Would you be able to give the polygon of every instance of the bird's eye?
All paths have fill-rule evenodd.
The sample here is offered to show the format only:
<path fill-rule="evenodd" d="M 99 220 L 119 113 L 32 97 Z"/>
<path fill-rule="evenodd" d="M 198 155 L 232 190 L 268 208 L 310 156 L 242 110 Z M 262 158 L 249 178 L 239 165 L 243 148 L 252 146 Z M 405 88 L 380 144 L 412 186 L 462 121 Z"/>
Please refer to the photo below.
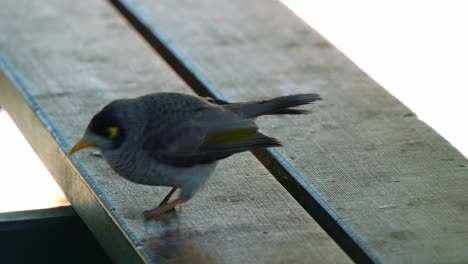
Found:
<path fill-rule="evenodd" d="M 108 136 L 109 139 L 113 139 L 116 138 L 119 133 L 119 127 L 115 126 L 112 126 L 107 128 Z"/>

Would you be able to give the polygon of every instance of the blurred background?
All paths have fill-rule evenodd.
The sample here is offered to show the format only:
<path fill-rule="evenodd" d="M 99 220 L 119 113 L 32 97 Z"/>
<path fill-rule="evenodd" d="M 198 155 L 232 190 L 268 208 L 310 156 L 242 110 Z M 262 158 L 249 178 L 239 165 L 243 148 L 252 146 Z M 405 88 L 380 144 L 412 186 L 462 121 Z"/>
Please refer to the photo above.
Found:
<path fill-rule="evenodd" d="M 468 74 L 465 73 L 468 61 L 467 10 L 463 1 L 371 1 L 357 0 L 347 1 L 325 0 L 281 0 L 289 8 L 343 52 L 376 81 L 416 113 L 420 119 L 426 122 L 468 157 L 468 127 L 464 114 L 468 112 L 468 104 L 465 103 L 468 83 Z M 0 109 L 0 212 L 35 209 L 64 205 L 68 203 L 62 192 L 9 117 L 4 111 Z"/>
<path fill-rule="evenodd" d="M 36 209 L 67 205 L 68 202 L 61 190 L 21 133 L 9 116 L 3 109 L 0 109 L 0 203 L 0 212 L 14 211 Z"/>

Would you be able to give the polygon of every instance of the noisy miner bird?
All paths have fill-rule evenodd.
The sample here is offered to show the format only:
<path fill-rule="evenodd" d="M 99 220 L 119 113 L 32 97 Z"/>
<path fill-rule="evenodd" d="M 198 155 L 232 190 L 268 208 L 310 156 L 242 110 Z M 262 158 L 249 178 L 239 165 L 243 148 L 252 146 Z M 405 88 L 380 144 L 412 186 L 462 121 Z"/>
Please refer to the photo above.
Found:
<path fill-rule="evenodd" d="M 132 99 L 122 99 L 111 102 L 92 118 L 82 138 L 71 150 L 69 155 L 88 147 L 94 147 L 100 150 L 108 164 L 121 176 L 137 184 L 174 187 L 157 208 L 143 212 L 145 218 L 158 218 L 178 205 L 189 200 L 203 185 L 215 169 L 217 161 L 241 152 L 264 148 L 282 146 L 278 140 L 260 133 L 258 127 L 253 120 L 260 115 L 305 114 L 309 111 L 291 108 L 321 100 L 318 94 L 304 94 L 279 97 L 270 100 L 235 103 L 177 93 L 155 93 Z M 177 189 L 181 189 L 179 197 L 171 202 L 168 201 Z"/>

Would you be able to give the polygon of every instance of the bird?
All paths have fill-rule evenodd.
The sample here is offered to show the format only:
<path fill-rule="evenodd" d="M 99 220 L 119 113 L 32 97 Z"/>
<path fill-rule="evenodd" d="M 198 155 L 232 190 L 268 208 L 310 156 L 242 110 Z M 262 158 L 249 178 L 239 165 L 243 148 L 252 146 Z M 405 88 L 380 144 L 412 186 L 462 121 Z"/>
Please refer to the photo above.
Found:
<path fill-rule="evenodd" d="M 224 100 L 171 92 L 160 92 L 133 98 L 113 100 L 92 117 L 82 137 L 69 151 L 69 156 L 85 148 L 98 148 L 104 159 L 117 174 L 126 179 L 137 184 L 173 187 L 157 207 L 143 212 L 145 220 L 161 218 L 165 213 L 175 210 L 175 206 L 188 201 L 203 187 L 206 181 L 215 170 L 217 162 L 236 153 L 279 146 L 283 145 L 275 138 L 267 136 L 260 132 L 255 122 L 256 118 L 263 115 L 297 115 L 306 114 L 311 111 L 294 108 L 323 99 L 316 93 L 290 95 L 278 97 L 272 99 L 232 103 Z M 180 190 L 178 198 L 169 201 L 178 188 Z"/>

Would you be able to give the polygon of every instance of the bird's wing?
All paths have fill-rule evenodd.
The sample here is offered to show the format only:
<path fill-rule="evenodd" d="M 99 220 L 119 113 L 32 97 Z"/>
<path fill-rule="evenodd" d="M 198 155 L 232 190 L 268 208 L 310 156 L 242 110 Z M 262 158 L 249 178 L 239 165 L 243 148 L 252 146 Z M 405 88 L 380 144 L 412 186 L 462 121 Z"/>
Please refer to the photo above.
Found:
<path fill-rule="evenodd" d="M 199 108 L 188 114 L 164 120 L 164 130 L 157 134 L 147 138 L 144 143 L 143 149 L 152 157 L 167 164 L 178 166 L 189 167 L 199 164 L 210 163 L 229 156 L 236 153 L 261 148 L 280 146 L 280 143 L 276 139 L 268 137 L 258 132 L 258 128 L 255 123 L 219 106 L 212 107 L 208 106 Z"/>

